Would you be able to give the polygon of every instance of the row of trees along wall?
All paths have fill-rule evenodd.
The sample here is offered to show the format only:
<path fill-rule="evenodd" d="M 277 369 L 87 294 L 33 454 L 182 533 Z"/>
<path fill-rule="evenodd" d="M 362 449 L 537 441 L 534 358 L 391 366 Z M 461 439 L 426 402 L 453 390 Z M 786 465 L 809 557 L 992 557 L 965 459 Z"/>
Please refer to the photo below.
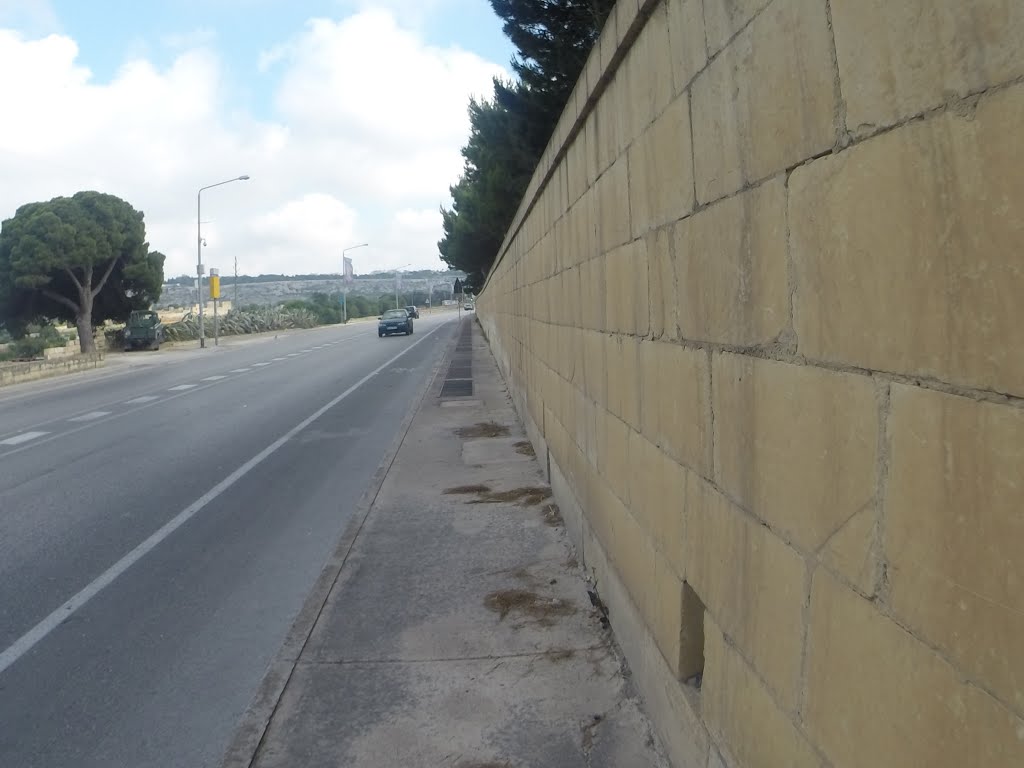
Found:
<path fill-rule="evenodd" d="M 996 0 L 620 0 L 607 22 L 535 172 L 479 299 L 477 310 L 537 446 L 550 460 L 552 479 L 583 562 L 594 574 L 641 689 L 677 766 L 885 768 L 1024 765 L 1024 261 L 1024 141 L 1024 3 Z"/>

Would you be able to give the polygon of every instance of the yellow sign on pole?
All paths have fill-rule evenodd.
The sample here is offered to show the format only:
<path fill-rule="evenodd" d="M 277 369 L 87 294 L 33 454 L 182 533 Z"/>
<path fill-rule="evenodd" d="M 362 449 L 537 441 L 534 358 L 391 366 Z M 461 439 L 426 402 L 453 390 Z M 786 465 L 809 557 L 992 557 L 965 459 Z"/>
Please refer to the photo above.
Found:
<path fill-rule="evenodd" d="M 220 279 L 219 275 L 211 274 L 209 278 L 210 299 L 219 300 L 221 296 L 220 291 Z"/>

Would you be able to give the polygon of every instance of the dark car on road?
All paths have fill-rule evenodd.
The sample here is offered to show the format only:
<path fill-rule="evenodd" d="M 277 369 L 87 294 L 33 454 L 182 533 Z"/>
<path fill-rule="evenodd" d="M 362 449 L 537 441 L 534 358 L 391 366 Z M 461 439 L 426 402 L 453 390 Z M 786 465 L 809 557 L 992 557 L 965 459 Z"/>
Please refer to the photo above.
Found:
<path fill-rule="evenodd" d="M 386 311 L 379 319 L 378 330 L 378 336 L 382 337 L 393 334 L 402 333 L 408 335 L 413 333 L 413 319 L 409 314 L 405 308 L 400 309 L 394 309 Z"/>
<path fill-rule="evenodd" d="M 405 309 L 411 317 L 418 320 L 420 316 L 417 308 L 413 305 L 405 306 Z"/>

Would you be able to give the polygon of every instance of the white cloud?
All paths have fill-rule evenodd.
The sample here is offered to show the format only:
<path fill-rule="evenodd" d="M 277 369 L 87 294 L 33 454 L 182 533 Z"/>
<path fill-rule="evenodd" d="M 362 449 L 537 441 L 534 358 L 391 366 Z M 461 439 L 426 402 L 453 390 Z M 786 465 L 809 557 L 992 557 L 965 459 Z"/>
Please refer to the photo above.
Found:
<path fill-rule="evenodd" d="M 317 19 L 269 50 L 248 74 L 260 87 L 276 81 L 273 114 L 262 118 L 237 109 L 214 38 L 200 29 L 193 39 L 164 40 L 164 44 L 187 45 L 167 68 L 158 68 L 142 56 L 127 62 L 109 82 L 98 82 L 80 61 L 76 41 L 58 34 L 39 38 L 0 29 L 0 71 L 25 73 L 5 85 L 5 103 L 19 105 L 0 122 L 0 177 L 14 182 L 0 185 L 0 218 L 11 216 L 20 204 L 93 188 L 121 196 L 145 212 L 150 245 L 168 255 L 167 274 L 194 273 L 196 256 L 196 193 L 199 187 L 248 173 L 252 180 L 205 191 L 202 201 L 205 264 L 228 269 L 236 256 L 242 272 L 338 272 L 341 248 L 360 241 L 371 245 L 358 251 L 357 272 L 409 263 L 419 266 L 440 266 L 435 244 L 441 235 L 439 208 L 463 166 L 459 150 L 468 135 L 467 101 L 470 95 L 488 93 L 492 76 L 503 74 L 502 68 L 465 51 L 430 47 L 386 10 L 365 10 L 342 20 Z"/>
<path fill-rule="evenodd" d="M 23 29 L 30 34 L 39 35 L 55 31 L 59 28 L 57 16 L 49 0 L 0 0 L 0 27 L 15 29 Z"/>

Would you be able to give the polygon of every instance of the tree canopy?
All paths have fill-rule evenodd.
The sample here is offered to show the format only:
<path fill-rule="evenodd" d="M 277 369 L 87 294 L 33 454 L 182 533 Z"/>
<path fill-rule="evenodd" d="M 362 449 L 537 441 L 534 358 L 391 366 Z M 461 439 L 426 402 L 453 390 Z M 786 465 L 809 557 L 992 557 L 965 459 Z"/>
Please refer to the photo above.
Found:
<path fill-rule="evenodd" d="M 77 324 L 82 352 L 94 351 L 93 328 L 106 320 L 125 321 L 133 309 L 146 309 L 161 295 L 164 255 L 148 249 L 142 213 L 116 196 L 87 190 L 74 195 L 20 206 L 13 217 L 0 224 L 0 322 L 16 332 L 37 320 L 64 320 Z"/>
<path fill-rule="evenodd" d="M 458 183 L 451 187 L 452 209 L 441 208 L 444 236 L 438 245 L 443 260 L 452 267 L 466 271 L 468 286 L 479 289 L 498 251 L 532 175 L 605 20 L 615 0 L 490 0 L 493 9 L 503 21 L 503 30 L 519 51 L 511 63 L 519 81 L 508 84 L 495 79 L 493 98 L 489 101 L 470 100 L 469 111 L 471 127 L 469 139 L 463 151 L 464 171 Z"/>

